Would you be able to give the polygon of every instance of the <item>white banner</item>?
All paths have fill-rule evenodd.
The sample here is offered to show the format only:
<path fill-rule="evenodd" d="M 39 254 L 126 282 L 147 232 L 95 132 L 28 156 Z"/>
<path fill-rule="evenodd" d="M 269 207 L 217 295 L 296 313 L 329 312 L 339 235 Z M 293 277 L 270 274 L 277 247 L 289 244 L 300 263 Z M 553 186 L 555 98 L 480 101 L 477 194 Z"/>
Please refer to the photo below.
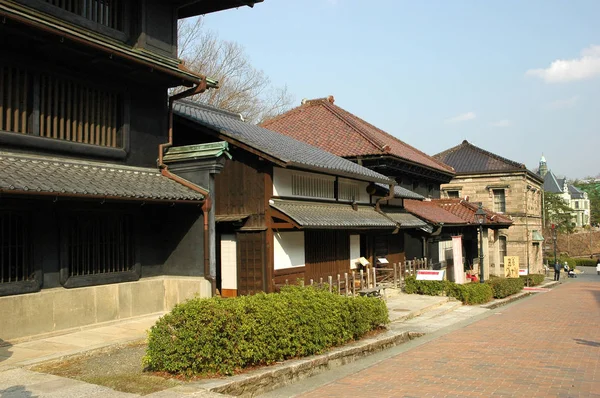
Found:
<path fill-rule="evenodd" d="M 522 275 L 528 275 L 528 270 L 526 269 L 519 269 L 519 273 L 520 277 Z"/>
<path fill-rule="evenodd" d="M 416 280 L 435 280 L 439 281 L 443 280 L 445 270 L 417 270 Z"/>

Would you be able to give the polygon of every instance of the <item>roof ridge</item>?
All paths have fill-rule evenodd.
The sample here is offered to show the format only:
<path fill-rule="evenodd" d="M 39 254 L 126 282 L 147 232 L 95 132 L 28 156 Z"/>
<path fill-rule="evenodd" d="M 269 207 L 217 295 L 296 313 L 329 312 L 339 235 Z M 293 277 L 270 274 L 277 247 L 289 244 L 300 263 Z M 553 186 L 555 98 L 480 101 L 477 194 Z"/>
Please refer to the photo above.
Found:
<path fill-rule="evenodd" d="M 242 114 L 232 112 L 218 107 L 213 105 L 202 103 L 187 99 L 180 99 L 175 101 L 176 104 L 204 109 L 208 111 L 211 111 L 215 113 L 221 114 L 232 117 L 241 121 L 244 121 Z"/>
<path fill-rule="evenodd" d="M 478 147 L 471 143 L 466 140 L 465 139 L 461 145 L 467 145 L 484 154 L 492 157 L 496 159 L 517 167 L 518 168 L 527 169 L 525 165 L 522 163 L 517 162 L 509 159 L 488 151 L 482 148 Z"/>

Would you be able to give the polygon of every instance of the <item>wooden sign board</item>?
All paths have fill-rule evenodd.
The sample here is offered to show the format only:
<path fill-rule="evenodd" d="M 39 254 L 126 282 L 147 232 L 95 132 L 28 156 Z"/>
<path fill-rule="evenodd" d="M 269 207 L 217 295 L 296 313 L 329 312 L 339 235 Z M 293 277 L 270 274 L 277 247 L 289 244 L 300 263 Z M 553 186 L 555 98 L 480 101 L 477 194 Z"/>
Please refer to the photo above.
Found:
<path fill-rule="evenodd" d="M 519 276 L 519 257 L 517 256 L 505 256 L 504 259 L 504 269 L 505 277 L 508 278 L 518 278 Z"/>

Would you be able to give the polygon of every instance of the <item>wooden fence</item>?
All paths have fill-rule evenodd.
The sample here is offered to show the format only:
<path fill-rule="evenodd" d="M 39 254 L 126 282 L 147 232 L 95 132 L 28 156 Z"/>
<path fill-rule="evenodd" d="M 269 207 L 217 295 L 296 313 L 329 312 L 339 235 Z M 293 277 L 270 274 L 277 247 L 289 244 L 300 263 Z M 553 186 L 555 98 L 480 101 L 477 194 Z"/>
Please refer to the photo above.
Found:
<path fill-rule="evenodd" d="M 368 266 L 360 270 L 328 277 L 317 280 L 309 279 L 308 285 L 326 288 L 331 292 L 335 292 L 347 296 L 355 296 L 369 290 L 380 288 L 402 288 L 404 284 L 404 280 L 405 276 L 415 276 L 418 270 L 431 269 L 431 265 L 426 257 L 421 259 L 408 260 L 402 263 L 398 263 L 388 264 L 389 268 Z M 285 285 L 290 284 L 286 278 Z M 301 281 L 302 286 L 305 283 Z"/>

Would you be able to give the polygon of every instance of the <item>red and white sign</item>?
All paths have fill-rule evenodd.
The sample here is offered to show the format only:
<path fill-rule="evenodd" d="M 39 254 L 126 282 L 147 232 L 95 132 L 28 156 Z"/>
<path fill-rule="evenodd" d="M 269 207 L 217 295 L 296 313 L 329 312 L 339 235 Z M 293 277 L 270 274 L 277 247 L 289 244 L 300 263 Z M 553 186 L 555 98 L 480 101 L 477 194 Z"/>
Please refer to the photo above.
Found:
<path fill-rule="evenodd" d="M 528 275 L 528 270 L 526 269 L 519 269 L 519 273 L 520 277 L 522 275 Z"/>
<path fill-rule="evenodd" d="M 445 270 L 417 270 L 416 280 L 434 280 L 439 281 L 443 280 Z"/>

